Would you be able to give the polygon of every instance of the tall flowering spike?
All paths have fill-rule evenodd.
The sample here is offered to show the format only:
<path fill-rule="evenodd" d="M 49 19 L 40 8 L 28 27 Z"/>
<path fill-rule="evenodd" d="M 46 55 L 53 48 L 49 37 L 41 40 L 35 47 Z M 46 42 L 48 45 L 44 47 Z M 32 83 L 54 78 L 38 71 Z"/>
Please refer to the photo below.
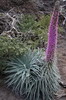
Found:
<path fill-rule="evenodd" d="M 54 57 L 55 50 L 57 45 L 57 41 L 58 27 L 58 23 L 59 9 L 59 1 L 57 1 L 55 5 L 55 7 L 53 13 L 51 17 L 50 25 L 49 25 L 48 38 L 48 42 L 46 52 L 46 61 L 52 61 Z"/>

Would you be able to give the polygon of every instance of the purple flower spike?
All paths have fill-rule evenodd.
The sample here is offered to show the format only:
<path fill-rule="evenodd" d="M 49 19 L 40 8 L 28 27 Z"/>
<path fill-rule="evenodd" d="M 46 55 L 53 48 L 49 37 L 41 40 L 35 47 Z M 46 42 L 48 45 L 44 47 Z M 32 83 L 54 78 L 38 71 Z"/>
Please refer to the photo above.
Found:
<path fill-rule="evenodd" d="M 51 19 L 49 27 L 48 36 L 48 42 L 46 52 L 46 61 L 52 61 L 54 57 L 55 50 L 57 46 L 57 41 L 58 27 L 58 23 L 59 9 L 59 2 L 56 2 L 55 6 Z"/>

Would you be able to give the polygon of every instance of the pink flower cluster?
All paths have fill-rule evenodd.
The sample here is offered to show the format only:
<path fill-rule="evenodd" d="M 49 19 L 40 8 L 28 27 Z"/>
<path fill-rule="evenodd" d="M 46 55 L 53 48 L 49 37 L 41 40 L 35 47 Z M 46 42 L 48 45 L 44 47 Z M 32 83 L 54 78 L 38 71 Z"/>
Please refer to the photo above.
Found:
<path fill-rule="evenodd" d="M 58 20 L 59 12 L 57 8 L 55 8 L 52 15 L 49 27 L 48 36 L 48 42 L 46 52 L 46 60 L 48 61 L 52 61 L 54 57 L 55 50 L 57 45 L 57 41 L 58 27 Z"/>

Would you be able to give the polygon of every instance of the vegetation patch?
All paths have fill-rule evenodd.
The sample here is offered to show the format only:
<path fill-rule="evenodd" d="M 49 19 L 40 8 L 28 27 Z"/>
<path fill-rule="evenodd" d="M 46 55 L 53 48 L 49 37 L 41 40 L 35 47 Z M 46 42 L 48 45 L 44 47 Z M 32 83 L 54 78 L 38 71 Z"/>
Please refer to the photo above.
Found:
<path fill-rule="evenodd" d="M 25 15 L 19 20 L 21 21 L 17 24 L 18 28 L 19 31 L 23 33 L 20 35 L 18 33 L 18 37 L 16 39 L 16 37 L 12 39 L 8 38 L 10 37 L 4 36 L 0 36 L 0 59 L 1 59 L 0 61 L 1 71 L 4 67 L 5 69 L 6 64 L 5 62 L 11 57 L 16 56 L 21 54 L 21 55 L 26 51 L 27 51 L 28 48 L 34 49 L 40 47 L 40 48 L 44 48 L 45 47 L 45 43 L 47 40 L 47 34 L 50 18 L 50 16 L 49 15 L 43 16 L 39 19 L 41 20 L 36 20 L 36 18 L 34 16 L 30 15 Z"/>
<path fill-rule="evenodd" d="M 24 53 L 28 48 L 25 43 L 23 45 L 22 41 L 20 41 L 17 39 L 16 38 L 12 39 L 11 39 L 6 36 L 0 36 L 0 67 L 2 70 L 4 66 L 5 68 L 6 64 L 6 61 L 11 57 L 19 55 Z"/>
<path fill-rule="evenodd" d="M 19 37 L 22 38 L 22 39 L 25 43 L 27 40 L 28 45 L 30 42 L 32 46 L 30 47 L 35 48 L 40 47 L 44 47 L 45 43 L 47 40 L 48 27 L 49 25 L 50 19 L 50 15 L 46 15 L 42 16 L 39 20 L 35 20 L 37 19 L 33 16 L 29 15 L 24 15 L 20 20 L 18 24 L 17 23 L 18 29 L 21 33 L 22 32 L 21 36 Z"/>

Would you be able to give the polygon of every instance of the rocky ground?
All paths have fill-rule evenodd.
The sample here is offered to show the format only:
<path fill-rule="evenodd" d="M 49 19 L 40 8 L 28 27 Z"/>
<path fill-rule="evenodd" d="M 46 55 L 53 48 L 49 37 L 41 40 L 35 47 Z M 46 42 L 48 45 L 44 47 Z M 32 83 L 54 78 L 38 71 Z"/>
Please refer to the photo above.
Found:
<path fill-rule="evenodd" d="M 63 35 L 59 35 L 58 40 L 58 66 L 60 71 L 61 79 L 63 83 L 65 86 L 65 88 L 62 88 L 60 92 L 58 93 L 58 97 L 62 97 L 61 98 L 57 100 L 66 100 L 66 34 L 61 34 Z"/>

